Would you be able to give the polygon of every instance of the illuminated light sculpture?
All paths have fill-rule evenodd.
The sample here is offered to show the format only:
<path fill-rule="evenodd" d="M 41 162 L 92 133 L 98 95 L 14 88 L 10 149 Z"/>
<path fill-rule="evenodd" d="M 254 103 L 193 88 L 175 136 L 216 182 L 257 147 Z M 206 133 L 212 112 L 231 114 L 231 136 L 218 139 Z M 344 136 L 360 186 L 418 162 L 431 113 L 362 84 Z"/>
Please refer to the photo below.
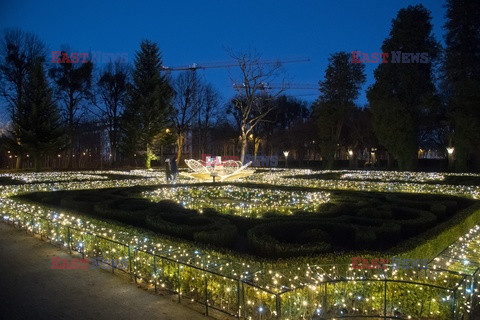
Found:
<path fill-rule="evenodd" d="M 450 319 L 452 314 L 474 319 L 472 309 L 478 305 L 480 280 L 477 276 L 480 264 L 480 226 L 476 225 L 430 262 L 428 270 L 402 270 L 390 268 L 382 272 L 349 268 L 341 264 L 325 265 L 322 261 L 297 259 L 278 264 L 243 256 L 237 256 L 151 234 L 112 222 L 94 218 L 84 219 L 72 213 L 61 213 L 45 207 L 22 202 L 9 196 L 16 194 L 40 191 L 92 189 L 146 185 L 157 185 L 164 175 L 161 171 L 140 170 L 135 172 L 107 171 L 20 173 L 1 173 L 0 177 L 7 177 L 30 182 L 16 185 L 1 185 L 0 202 L 1 213 L 0 220 L 14 224 L 61 246 L 68 247 L 89 257 L 100 256 L 110 259 L 130 259 L 134 266 L 131 271 L 140 283 L 151 284 L 179 293 L 171 284 L 171 279 L 178 279 L 179 287 L 190 288 L 192 293 L 206 291 L 210 304 L 219 303 L 233 308 L 223 308 L 227 314 L 252 315 L 252 319 L 271 319 L 280 314 L 283 319 L 301 319 L 330 318 L 338 314 L 379 318 L 426 319 Z M 460 195 L 469 198 L 480 199 L 480 187 L 475 185 L 453 185 L 423 182 L 442 181 L 448 176 L 480 177 L 476 174 L 361 171 L 325 171 L 351 175 L 346 179 L 328 180 L 291 178 L 292 175 L 311 175 L 319 172 L 304 169 L 272 170 L 252 175 L 251 180 L 274 185 L 291 185 L 325 189 L 413 192 Z M 129 179 L 113 180 L 103 176 L 111 173 L 130 175 Z M 158 272 L 156 261 L 170 267 Z M 329 295 L 332 303 L 324 304 L 319 298 Z M 137 252 L 135 259 L 128 252 L 129 246 Z M 382 313 L 383 307 L 389 305 L 386 314 Z M 239 289 L 238 282 L 246 289 Z"/>
<path fill-rule="evenodd" d="M 247 169 L 247 167 L 251 165 L 251 161 L 244 165 L 240 161 L 228 160 L 222 162 L 220 159 L 212 164 L 214 165 L 208 165 L 211 163 L 205 163 L 201 161 L 193 159 L 186 159 L 185 162 L 187 165 L 193 172 L 181 173 L 183 175 L 192 178 L 204 181 L 215 181 L 215 178 L 218 178 L 220 182 L 226 181 L 230 181 L 250 176 L 256 171 L 252 169 Z"/>

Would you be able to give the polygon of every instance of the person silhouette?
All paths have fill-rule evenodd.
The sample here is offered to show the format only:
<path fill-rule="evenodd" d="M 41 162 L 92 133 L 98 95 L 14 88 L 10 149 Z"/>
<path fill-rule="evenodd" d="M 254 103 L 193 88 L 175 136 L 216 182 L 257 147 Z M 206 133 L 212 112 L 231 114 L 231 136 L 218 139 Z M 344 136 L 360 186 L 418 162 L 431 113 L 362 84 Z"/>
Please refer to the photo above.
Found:
<path fill-rule="evenodd" d="M 176 156 L 174 156 L 170 162 L 170 165 L 172 177 L 172 181 L 175 182 L 176 182 L 177 177 L 178 173 L 178 168 L 176 162 Z"/>
<path fill-rule="evenodd" d="M 171 167 L 170 159 L 167 158 L 165 161 L 165 167 L 166 177 L 166 181 L 169 182 L 172 180 Z"/>

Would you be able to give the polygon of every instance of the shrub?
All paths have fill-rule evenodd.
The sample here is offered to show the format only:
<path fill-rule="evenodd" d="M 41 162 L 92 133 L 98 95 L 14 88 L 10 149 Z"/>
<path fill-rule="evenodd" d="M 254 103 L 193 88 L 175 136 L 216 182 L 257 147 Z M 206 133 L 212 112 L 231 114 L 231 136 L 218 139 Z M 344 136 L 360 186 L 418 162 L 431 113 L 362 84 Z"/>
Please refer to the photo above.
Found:
<path fill-rule="evenodd" d="M 322 221 L 318 224 L 322 229 L 329 234 L 331 241 L 332 245 L 344 248 L 350 248 L 354 247 L 355 241 L 355 237 L 356 227 L 348 222 L 350 220 L 342 219 L 331 219 L 328 221 Z"/>
<path fill-rule="evenodd" d="M 329 234 L 324 231 L 320 229 L 309 229 L 298 233 L 296 237 L 294 238 L 292 242 L 302 244 L 321 242 L 325 242 L 330 243 L 331 240 Z"/>
<path fill-rule="evenodd" d="M 361 217 L 377 219 L 389 219 L 393 218 L 393 214 L 390 208 L 382 207 L 384 208 L 364 208 L 360 209 L 357 213 L 357 216 Z"/>
<path fill-rule="evenodd" d="M 181 214 L 177 217 L 172 214 L 166 214 L 162 215 L 157 213 L 153 214 L 149 213 L 146 218 L 146 225 L 163 234 L 180 237 L 191 240 L 193 240 L 193 234 L 196 232 L 212 229 L 215 225 L 215 221 L 207 218 L 200 218 L 192 216 L 185 216 Z"/>
<path fill-rule="evenodd" d="M 357 211 L 357 207 L 353 204 L 340 203 L 340 204 L 331 207 L 326 209 L 325 214 L 331 216 L 336 216 L 349 214 L 353 214 Z"/>
<path fill-rule="evenodd" d="M 143 225 L 145 221 L 147 211 L 145 211 L 153 205 L 147 200 L 132 198 L 128 198 L 126 199 L 117 199 L 106 202 L 99 203 L 94 205 L 94 209 L 95 213 L 106 218 L 113 219 L 129 224 L 139 225 Z"/>
<path fill-rule="evenodd" d="M 148 211 L 145 221 L 148 226 L 157 231 L 163 234 L 174 236 L 197 241 L 222 247 L 227 247 L 232 246 L 236 239 L 238 233 L 237 228 L 226 219 L 219 217 L 215 217 L 208 215 L 200 215 L 195 211 L 183 209 L 182 210 L 174 205 L 164 203 L 164 207 L 160 210 L 157 208 Z M 173 208 L 178 211 L 167 211 L 166 207 Z"/>
<path fill-rule="evenodd" d="M 355 248 L 358 249 L 371 249 L 375 248 L 375 244 L 377 240 L 377 237 L 375 233 L 372 229 L 368 228 L 358 228 L 355 233 Z"/>
<path fill-rule="evenodd" d="M 430 206 L 430 212 L 431 212 L 437 216 L 438 221 L 442 221 L 446 220 L 447 216 L 447 208 L 444 204 L 438 203 L 432 203 Z"/>
<path fill-rule="evenodd" d="M 480 204 L 478 201 L 477 203 L 458 213 L 451 219 L 415 237 L 410 239 L 393 249 L 397 252 L 405 253 L 405 256 L 413 258 L 432 258 L 436 256 L 453 242 L 463 235 L 476 225 L 480 219 Z"/>
<path fill-rule="evenodd" d="M 237 232 L 241 234 L 246 236 L 249 229 L 250 229 L 254 227 L 259 224 L 268 222 L 268 220 L 266 219 L 251 219 L 239 216 L 231 215 L 225 215 L 221 217 L 223 217 L 231 223 L 237 227 Z M 205 211 L 204 214 L 208 216 L 218 217 L 218 213 L 214 211 Z"/>
<path fill-rule="evenodd" d="M 380 249 L 384 249 L 389 247 L 397 242 L 401 237 L 401 226 L 393 221 L 386 221 L 382 225 L 378 227 L 372 228 L 376 234 L 377 242 L 375 248 Z"/>
<path fill-rule="evenodd" d="M 316 227 L 310 223 L 297 221 L 295 222 L 275 222 L 263 224 L 255 227 L 248 231 L 248 243 L 257 254 L 269 257 L 283 258 L 301 255 L 310 255 L 328 252 L 332 248 L 331 244 L 326 242 L 329 237 L 327 233 L 320 229 L 316 229 L 309 231 Z M 305 242 L 309 236 L 311 241 L 307 243 Z M 313 242 L 316 237 L 317 241 Z M 294 241 L 287 241 L 289 239 Z M 304 243 L 297 243 L 300 241 Z"/>
<path fill-rule="evenodd" d="M 320 209 L 321 213 L 297 211 L 292 215 L 268 213 L 260 219 L 221 214 L 212 209 L 203 209 L 203 215 L 194 210 L 186 209 L 173 201 L 149 202 L 148 200 L 135 198 L 145 187 L 134 187 L 75 191 L 40 192 L 18 196 L 16 198 L 67 208 L 84 214 L 103 217 L 126 223 L 148 228 L 163 234 L 221 247 L 233 247 L 244 251 L 245 247 L 238 234 L 246 237 L 250 246 L 245 251 L 272 258 L 322 254 L 325 256 L 333 252 L 355 250 L 394 250 L 419 248 L 416 253 L 434 252 L 435 248 L 424 242 L 427 236 L 443 243 L 453 240 L 452 236 L 442 231 L 449 227 L 458 236 L 460 228 L 453 225 L 459 224 L 464 232 L 466 225 L 463 220 L 469 221 L 468 226 L 474 224 L 473 218 L 461 212 L 456 214 L 459 210 L 469 207 L 475 201 L 468 199 L 435 195 L 391 194 L 371 192 L 332 191 L 332 202 L 322 205 Z"/>
<path fill-rule="evenodd" d="M 62 198 L 60 202 L 60 206 L 68 208 L 73 210 L 86 212 L 86 213 L 90 214 L 93 212 L 94 204 L 108 201 L 114 197 L 107 195 L 101 193 L 88 191 L 90 192 L 80 192 L 77 194 L 68 194 L 63 198 Z"/>
<path fill-rule="evenodd" d="M 431 227 L 436 222 L 437 218 L 434 214 L 428 211 L 421 210 L 405 207 L 395 207 L 394 210 L 395 217 L 397 218 L 396 223 L 400 225 L 402 230 L 401 231 L 403 237 L 415 235 L 422 232 Z M 400 219 L 402 217 L 405 219 Z"/>
<path fill-rule="evenodd" d="M 237 228 L 231 224 L 223 224 L 207 231 L 202 231 L 198 232 L 193 235 L 194 240 L 200 242 L 221 247 L 233 247 L 237 238 L 238 234 Z"/>
<path fill-rule="evenodd" d="M 450 216 L 454 214 L 458 211 L 459 204 L 457 201 L 453 200 L 446 200 L 441 202 L 446 208 L 446 214 Z M 469 204 L 469 201 L 468 202 Z"/>
<path fill-rule="evenodd" d="M 406 199 L 404 195 L 391 194 L 387 194 L 389 195 L 386 195 L 386 199 L 389 204 L 405 207 L 408 207 L 417 209 L 422 210 L 429 210 L 430 208 L 430 203 L 428 200 L 424 199 L 420 200 L 416 200 Z M 411 195 L 409 195 L 409 198 L 411 198 Z M 424 196 L 426 195 L 421 195 Z"/>

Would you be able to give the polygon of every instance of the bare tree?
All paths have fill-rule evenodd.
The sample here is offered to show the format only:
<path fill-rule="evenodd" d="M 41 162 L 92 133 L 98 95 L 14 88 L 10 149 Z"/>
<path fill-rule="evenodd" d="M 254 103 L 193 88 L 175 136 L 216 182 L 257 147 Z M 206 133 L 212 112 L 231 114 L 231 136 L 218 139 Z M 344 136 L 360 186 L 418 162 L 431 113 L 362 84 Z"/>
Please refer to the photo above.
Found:
<path fill-rule="evenodd" d="M 232 112 L 238 116 L 238 124 L 240 129 L 241 149 L 241 160 L 243 163 L 247 147 L 247 138 L 258 124 L 265 120 L 268 114 L 276 108 L 276 104 L 270 103 L 286 89 L 282 86 L 274 92 L 267 92 L 269 83 L 279 77 L 281 66 L 281 62 L 268 63 L 262 62 L 258 54 L 248 53 L 243 53 L 237 54 L 230 51 L 230 55 L 239 64 L 241 81 L 233 81 L 238 92 L 237 96 L 232 100 L 234 110 Z"/>
<path fill-rule="evenodd" d="M 95 103 L 103 122 L 107 126 L 108 131 L 112 157 L 111 158 L 112 163 L 115 163 L 118 159 L 118 150 L 120 135 L 120 129 L 121 115 L 123 110 L 127 92 L 128 76 L 128 69 L 126 65 L 118 61 L 109 63 L 101 73 L 97 85 L 97 94 L 100 98 L 102 104 Z"/>
<path fill-rule="evenodd" d="M 61 101 L 62 111 L 68 138 L 68 167 L 70 170 L 73 166 L 73 158 L 76 141 L 76 133 L 79 123 L 85 115 L 87 108 L 85 104 L 91 99 L 91 85 L 93 65 L 91 61 L 84 63 L 58 63 L 48 71 L 55 84 L 55 91 L 57 98 Z M 67 51 L 62 51 L 62 56 L 68 54 L 68 48 Z"/>
<path fill-rule="evenodd" d="M 218 93 L 215 89 L 211 84 L 207 84 L 202 91 L 202 97 L 200 109 L 198 113 L 198 121 L 197 125 L 198 133 L 198 143 L 199 157 L 206 152 L 207 146 L 209 139 L 209 133 L 214 123 L 218 116 L 220 103 L 220 98 Z"/>
<path fill-rule="evenodd" d="M 177 164 L 180 164 L 185 138 L 185 136 L 191 127 L 193 121 L 199 113 L 202 102 L 203 86 L 197 77 L 195 72 L 187 71 L 180 74 L 173 82 L 172 86 L 175 92 L 174 103 L 174 111 L 172 114 L 172 121 L 175 126 L 175 131 L 177 138 Z"/>
<path fill-rule="evenodd" d="M 14 118 L 16 114 L 23 97 L 29 69 L 31 64 L 38 59 L 44 61 L 46 54 L 45 44 L 34 34 L 17 29 L 6 29 L 3 34 L 0 45 L 0 82 L 1 94 L 7 103 L 7 107 L 11 118 Z M 21 154 L 17 154 L 16 168 L 20 170 L 21 164 Z M 19 146 L 22 141 L 17 140 Z"/>

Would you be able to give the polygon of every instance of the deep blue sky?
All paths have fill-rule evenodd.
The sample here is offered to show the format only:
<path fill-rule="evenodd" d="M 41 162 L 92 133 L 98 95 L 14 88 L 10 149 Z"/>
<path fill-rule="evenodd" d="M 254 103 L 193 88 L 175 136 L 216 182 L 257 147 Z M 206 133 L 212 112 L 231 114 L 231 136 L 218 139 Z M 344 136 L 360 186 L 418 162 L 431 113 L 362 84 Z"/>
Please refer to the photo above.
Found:
<path fill-rule="evenodd" d="M 178 66 L 231 60 L 224 48 L 238 50 L 255 49 L 265 59 L 281 59 L 299 57 L 310 57 L 310 62 L 283 65 L 292 83 L 316 84 L 323 78 L 329 55 L 334 52 L 359 50 L 363 52 L 379 52 L 382 42 L 389 33 L 391 22 L 400 8 L 421 3 L 432 12 L 435 38 L 443 44 L 445 8 L 442 0 L 417 1 L 405 0 L 376 0 L 362 1 L 354 0 L 332 1 L 323 0 L 285 1 L 239 0 L 235 1 L 219 0 L 188 1 L 184 0 L 168 1 L 52 1 L 0 0 L 0 29 L 7 27 L 16 27 L 36 33 L 45 42 L 50 50 L 59 50 L 66 43 L 74 50 L 80 52 L 99 51 L 113 53 L 127 53 L 131 61 L 142 39 L 147 38 L 157 42 L 163 54 L 164 66 Z M 212 69 L 199 72 L 219 90 L 225 100 L 234 94 L 231 83 L 228 69 Z M 357 103 L 363 106 L 366 102 L 365 90 L 373 81 L 373 71 L 377 64 L 366 64 L 367 82 Z M 318 92 L 314 90 L 290 91 L 303 100 L 314 101 Z"/>

